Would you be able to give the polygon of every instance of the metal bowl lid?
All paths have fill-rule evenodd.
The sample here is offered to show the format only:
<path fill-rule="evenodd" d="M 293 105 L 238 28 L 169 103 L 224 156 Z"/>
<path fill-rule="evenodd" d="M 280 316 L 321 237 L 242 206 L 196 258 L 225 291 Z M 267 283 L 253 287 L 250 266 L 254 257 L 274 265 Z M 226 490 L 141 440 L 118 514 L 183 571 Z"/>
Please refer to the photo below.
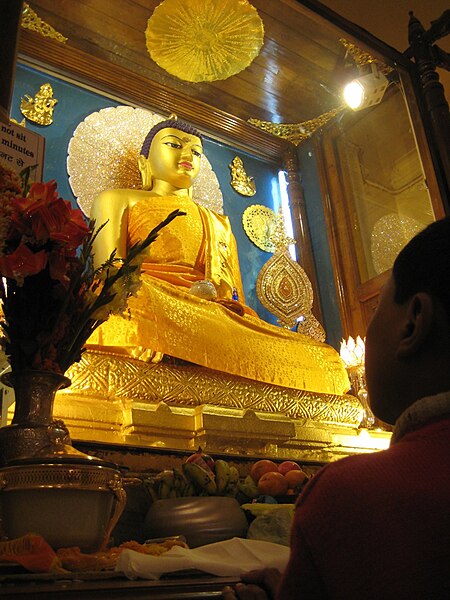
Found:
<path fill-rule="evenodd" d="M 21 457 L 8 461 L 6 467 L 21 466 L 41 464 L 81 465 L 86 465 L 99 466 L 112 469 L 119 471 L 119 467 L 115 464 L 93 456 L 84 453 L 78 450 L 69 444 L 52 444 L 43 448 L 32 456 Z"/>
<path fill-rule="evenodd" d="M 71 489 L 115 492 L 115 490 L 123 490 L 122 477 L 119 471 L 98 465 L 50 463 L 34 464 L 30 463 L 6 466 L 0 469 L 0 491 L 5 492 L 28 490 Z"/>

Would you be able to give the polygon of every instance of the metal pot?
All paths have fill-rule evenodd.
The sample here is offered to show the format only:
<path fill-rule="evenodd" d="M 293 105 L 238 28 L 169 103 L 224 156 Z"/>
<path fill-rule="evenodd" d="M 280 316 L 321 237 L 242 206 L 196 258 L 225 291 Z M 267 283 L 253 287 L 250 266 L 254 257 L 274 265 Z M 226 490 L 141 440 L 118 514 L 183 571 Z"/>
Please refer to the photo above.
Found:
<path fill-rule="evenodd" d="M 2 512 L 2 522 L 4 533 L 10 540 L 32 532 L 42 535 L 55 550 L 62 547 L 78 546 L 84 552 L 93 552 L 105 547 L 113 529 L 121 515 L 125 506 L 126 496 L 121 473 L 115 465 L 102 461 L 74 457 L 59 462 L 55 459 L 46 461 L 19 461 L 0 470 L 0 505 Z"/>
<path fill-rule="evenodd" d="M 236 499 L 229 497 L 204 496 L 206 497 L 182 497 L 156 500 L 150 507 L 145 517 L 144 534 L 149 538 L 156 538 L 175 535 L 184 535 L 190 548 L 237 537 L 245 537 L 248 526 L 246 516 Z"/>

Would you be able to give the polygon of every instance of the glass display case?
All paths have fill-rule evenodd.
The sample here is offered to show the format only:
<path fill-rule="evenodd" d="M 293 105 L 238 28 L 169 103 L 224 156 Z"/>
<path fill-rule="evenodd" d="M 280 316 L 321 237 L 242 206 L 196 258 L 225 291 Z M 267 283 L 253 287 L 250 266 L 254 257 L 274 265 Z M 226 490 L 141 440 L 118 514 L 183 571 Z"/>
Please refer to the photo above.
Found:
<path fill-rule="evenodd" d="M 310 280 L 314 297 L 313 312 L 326 331 L 326 342 L 337 351 L 342 337 L 363 335 L 397 250 L 420 228 L 446 213 L 448 186 L 441 147 L 436 141 L 415 62 L 315 1 L 256 0 L 252 2 L 264 26 L 264 41 L 251 64 L 227 78 L 192 82 L 170 74 L 150 57 L 145 42 L 145 32 L 158 0 L 143 4 L 116 2 L 113 10 L 105 0 L 90 4 L 36 0 L 21 31 L 18 56 L 20 75 L 17 79 L 10 116 L 19 121 L 24 117 L 20 101 L 27 95 L 31 98 L 48 79 L 55 83 L 54 123 L 45 126 L 26 118 L 26 126 L 46 138 L 46 179 L 56 178 L 60 189 L 77 204 L 65 169 L 68 145 L 76 127 L 94 112 L 122 105 L 143 109 L 166 116 L 173 113 L 204 131 L 224 197 L 224 210 L 231 222 L 237 240 L 246 296 L 263 319 L 271 320 L 260 305 L 256 287 L 256 276 L 271 254 L 255 246 L 243 230 L 242 217 L 247 208 L 259 204 L 276 211 L 281 197 L 277 172 L 285 170 L 297 259 Z M 96 420 L 105 423 L 94 435 L 85 413 L 80 420 L 86 438 L 96 435 L 141 443 L 195 445 L 202 426 L 192 435 L 193 418 L 178 414 L 179 431 L 168 428 L 163 414 L 159 415 L 167 439 L 164 443 L 153 431 L 149 439 L 142 432 L 149 423 L 137 425 L 142 405 L 130 411 L 131 397 L 114 396 L 119 386 L 113 385 L 114 408 L 98 405 Z M 251 452 L 302 452 L 302 443 L 295 445 L 304 433 L 274 422 L 265 441 L 258 432 L 235 445 L 228 439 L 227 448 L 252 448 Z M 342 91 L 348 81 L 365 79 L 377 70 L 384 75 L 382 90 L 358 111 L 345 105 Z M 303 415 L 321 429 L 319 448 L 323 448 L 330 424 L 354 428 L 358 420 L 348 405 L 345 418 L 326 401 L 326 417 L 314 402 Z M 306 403 L 301 399 L 267 402 L 268 393 L 251 407 L 284 417 L 298 419 Z M 239 194 L 230 184 L 230 165 L 236 156 L 242 159 L 257 191 L 252 197 Z M 248 410 L 248 399 L 244 391 L 227 409 Z M 203 399 L 189 399 L 192 406 L 203 406 Z M 215 433 L 217 441 L 226 429 L 219 427 Z M 205 46 L 201 35 L 195 43 L 199 48 Z M 115 427 L 121 434 L 114 438 Z"/>

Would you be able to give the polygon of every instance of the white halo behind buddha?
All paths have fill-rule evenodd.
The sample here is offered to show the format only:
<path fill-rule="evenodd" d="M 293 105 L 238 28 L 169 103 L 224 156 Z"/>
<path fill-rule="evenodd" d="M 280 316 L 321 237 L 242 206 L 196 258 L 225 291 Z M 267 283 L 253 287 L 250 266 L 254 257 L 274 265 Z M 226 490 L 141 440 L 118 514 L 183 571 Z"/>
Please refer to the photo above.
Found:
<path fill-rule="evenodd" d="M 138 159 L 142 145 L 147 134 L 152 127 L 167 118 L 143 109 L 126 106 L 117 106 L 103 109 L 90 114 L 77 126 L 69 143 L 67 165 L 70 186 L 82 211 L 89 217 L 92 201 L 101 192 L 108 189 L 127 188 L 142 189 L 142 184 L 138 164 Z M 207 158 L 204 154 L 201 159 L 201 167 L 193 186 L 193 201 L 217 213 L 223 214 L 223 199 L 218 180 Z"/>

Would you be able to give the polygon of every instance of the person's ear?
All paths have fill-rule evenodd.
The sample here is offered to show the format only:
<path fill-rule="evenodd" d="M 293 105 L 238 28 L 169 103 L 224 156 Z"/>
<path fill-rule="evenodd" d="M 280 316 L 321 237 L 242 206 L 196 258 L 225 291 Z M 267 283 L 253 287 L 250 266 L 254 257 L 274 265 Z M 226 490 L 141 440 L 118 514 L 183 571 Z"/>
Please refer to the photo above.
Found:
<path fill-rule="evenodd" d="M 423 344 L 431 333 L 432 329 L 434 314 L 434 305 L 433 300 L 430 295 L 424 292 L 420 292 L 415 294 L 408 302 L 403 323 L 397 354 L 399 358 L 405 358 L 415 353 Z"/>

